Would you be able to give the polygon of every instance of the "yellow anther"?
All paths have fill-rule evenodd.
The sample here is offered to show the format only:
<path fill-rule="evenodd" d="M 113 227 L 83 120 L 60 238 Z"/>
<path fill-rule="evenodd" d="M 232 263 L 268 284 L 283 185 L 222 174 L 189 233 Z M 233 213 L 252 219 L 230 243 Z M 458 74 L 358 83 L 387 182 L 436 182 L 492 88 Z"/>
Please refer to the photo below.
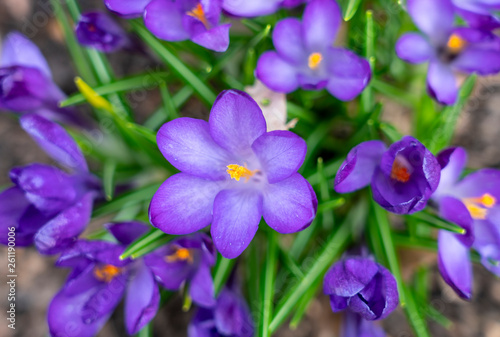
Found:
<path fill-rule="evenodd" d="M 95 267 L 93 271 L 95 277 L 99 280 L 108 283 L 117 275 L 121 273 L 122 270 L 123 269 L 109 264 L 103 266 Z"/>
<path fill-rule="evenodd" d="M 258 171 L 256 170 L 252 171 L 250 170 L 246 167 L 235 164 L 231 164 L 227 166 L 227 172 L 231 177 L 231 178 L 237 180 L 235 181 L 239 181 L 241 177 L 245 177 L 247 182 L 250 177 L 251 177 Z"/>
<path fill-rule="evenodd" d="M 448 49 L 453 53 L 455 54 L 461 52 L 466 45 L 466 41 L 459 36 L 455 34 L 452 34 L 448 40 L 447 45 Z"/>
<path fill-rule="evenodd" d="M 207 19 L 203 8 L 200 2 L 199 4 L 194 7 L 191 11 L 187 12 L 187 15 L 193 17 L 203 23 L 204 26 L 208 29 L 209 29 L 209 23 Z"/>
<path fill-rule="evenodd" d="M 469 212 L 474 219 L 478 219 L 483 220 L 487 218 L 488 209 L 496 205 L 496 198 L 488 193 L 486 193 L 479 197 L 466 198 L 462 199 Z"/>
<path fill-rule="evenodd" d="M 313 70 L 317 68 L 320 64 L 323 58 L 321 53 L 316 53 L 318 52 L 310 54 L 310 55 L 308 59 L 308 64 L 309 68 Z"/>
<path fill-rule="evenodd" d="M 172 263 L 173 262 L 184 261 L 188 261 L 189 263 L 193 263 L 193 257 L 190 249 L 179 247 L 177 247 L 174 253 L 165 257 L 166 262 Z"/>

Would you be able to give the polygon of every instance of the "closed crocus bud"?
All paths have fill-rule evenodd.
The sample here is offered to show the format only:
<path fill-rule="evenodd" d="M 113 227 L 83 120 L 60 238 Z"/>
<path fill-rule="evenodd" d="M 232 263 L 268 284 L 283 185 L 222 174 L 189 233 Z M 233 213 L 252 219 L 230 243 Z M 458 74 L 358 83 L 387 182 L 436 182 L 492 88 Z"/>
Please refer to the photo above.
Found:
<path fill-rule="evenodd" d="M 396 281 L 393 275 L 385 268 L 381 265 L 368 258 L 358 257 L 351 257 L 342 260 L 333 265 L 324 277 L 324 293 L 330 296 L 330 301 L 333 312 L 341 311 L 347 309 L 362 316 L 365 320 L 376 320 L 385 318 L 396 308 L 399 302 L 399 298 Z"/>
<path fill-rule="evenodd" d="M 75 29 L 76 35 L 80 44 L 106 53 L 113 52 L 126 47 L 130 45 L 130 41 L 125 31 L 110 17 L 104 13 L 96 12 L 89 12 L 81 15 L 80 19 Z"/>

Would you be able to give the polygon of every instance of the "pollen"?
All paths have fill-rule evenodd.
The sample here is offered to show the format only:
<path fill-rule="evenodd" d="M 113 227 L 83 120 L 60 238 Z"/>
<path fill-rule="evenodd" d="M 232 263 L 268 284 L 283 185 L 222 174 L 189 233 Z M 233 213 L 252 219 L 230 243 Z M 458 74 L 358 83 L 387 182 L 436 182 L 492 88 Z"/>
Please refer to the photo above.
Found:
<path fill-rule="evenodd" d="M 455 54 L 461 52 L 464 48 L 466 44 L 466 41 L 459 36 L 455 34 L 452 34 L 448 40 L 447 44 L 447 48 L 453 53 Z"/>
<path fill-rule="evenodd" d="M 308 64 L 309 68 L 313 70 L 317 69 L 322 61 L 323 57 L 321 53 L 317 53 L 317 52 L 311 54 L 308 59 Z"/>
<path fill-rule="evenodd" d="M 247 182 L 251 176 L 252 177 L 257 171 L 257 170 L 252 171 L 247 168 L 246 166 L 242 166 L 235 164 L 231 164 L 227 166 L 227 171 L 226 171 L 231 177 L 231 179 L 236 179 L 234 180 L 239 181 L 241 177 L 246 178 Z"/>
<path fill-rule="evenodd" d="M 174 262 L 183 261 L 188 261 L 189 263 L 193 263 L 193 256 L 190 250 L 186 248 L 178 247 L 173 254 L 169 255 L 168 254 L 165 258 L 166 262 L 170 263 Z"/>
<path fill-rule="evenodd" d="M 109 264 L 103 266 L 95 267 L 93 271 L 95 277 L 99 280 L 108 283 L 115 277 L 122 272 L 122 268 L 117 267 Z"/>
<path fill-rule="evenodd" d="M 203 23 L 204 26 L 208 29 L 209 29 L 209 23 L 206 17 L 206 15 L 201 3 L 198 4 L 190 11 L 186 14 L 192 17 L 193 17 Z"/>
<path fill-rule="evenodd" d="M 486 193 L 479 197 L 467 198 L 461 199 L 464 203 L 472 217 L 472 218 L 482 220 L 486 219 L 488 213 L 488 209 L 496 205 L 496 198 L 488 193 Z"/>
<path fill-rule="evenodd" d="M 396 158 L 393 163 L 393 165 L 391 171 L 391 178 L 400 182 L 404 183 L 408 182 L 411 176 L 411 174 L 408 169 L 408 168 L 404 166 L 402 162 Z"/>

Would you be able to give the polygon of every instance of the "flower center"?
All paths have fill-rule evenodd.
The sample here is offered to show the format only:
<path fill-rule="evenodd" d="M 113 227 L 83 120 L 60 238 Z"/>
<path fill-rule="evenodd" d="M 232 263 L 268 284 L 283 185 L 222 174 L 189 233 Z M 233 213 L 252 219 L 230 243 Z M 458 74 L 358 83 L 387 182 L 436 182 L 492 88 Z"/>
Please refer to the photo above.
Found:
<path fill-rule="evenodd" d="M 465 47 L 467 43 L 466 41 L 459 36 L 455 34 L 452 34 L 449 38 L 447 44 L 448 51 L 455 55 L 461 52 Z"/>
<path fill-rule="evenodd" d="M 405 162 L 407 161 L 405 159 L 396 157 L 396 158 L 393 163 L 391 171 L 391 178 L 397 181 L 405 183 L 408 182 L 411 176 L 411 173 L 409 169 L 409 164 Z"/>
<path fill-rule="evenodd" d="M 496 198 L 489 193 L 485 193 L 480 197 L 467 198 L 461 199 L 467 208 L 473 219 L 477 219 L 482 220 L 486 219 L 488 211 L 488 209 L 496 205 Z"/>
<path fill-rule="evenodd" d="M 107 264 L 108 265 L 100 266 L 96 266 L 93 271 L 94 276 L 99 280 L 108 283 L 115 277 L 122 272 L 122 268 Z"/>
<path fill-rule="evenodd" d="M 253 176 L 259 170 L 252 170 L 254 171 L 249 170 L 246 166 L 242 166 L 235 164 L 231 164 L 227 166 L 227 171 L 226 171 L 231 177 L 231 179 L 236 179 L 234 180 L 239 181 L 241 177 L 247 178 L 245 182 L 248 182 L 249 178 Z"/>
<path fill-rule="evenodd" d="M 194 7 L 191 11 L 187 12 L 187 15 L 193 17 L 203 23 L 204 26 L 208 29 L 209 29 L 209 23 L 207 19 L 203 8 L 200 2 L 199 4 Z"/>
<path fill-rule="evenodd" d="M 308 64 L 309 68 L 313 70 L 317 69 L 322 61 L 323 58 L 321 53 L 316 53 L 318 52 L 310 54 L 310 55 L 308 59 Z"/>
<path fill-rule="evenodd" d="M 170 263 L 174 262 L 183 261 L 188 261 L 189 263 L 193 263 L 193 257 L 191 252 L 190 249 L 179 247 L 178 247 L 173 254 L 169 255 L 168 254 L 165 258 L 166 262 Z"/>

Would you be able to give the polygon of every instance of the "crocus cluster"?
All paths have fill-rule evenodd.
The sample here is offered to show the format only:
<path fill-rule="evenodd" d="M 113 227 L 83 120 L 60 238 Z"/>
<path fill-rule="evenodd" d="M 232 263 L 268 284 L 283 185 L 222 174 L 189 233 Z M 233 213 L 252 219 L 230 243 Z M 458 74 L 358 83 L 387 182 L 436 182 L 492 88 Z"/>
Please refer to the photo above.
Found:
<path fill-rule="evenodd" d="M 304 229 L 310 225 L 316 213 L 317 200 L 311 185 L 297 171 L 303 163 L 307 149 L 305 141 L 290 131 L 276 131 L 266 132 L 266 122 L 261 110 L 255 101 L 243 91 L 229 90 L 221 93 L 213 105 L 208 122 L 190 118 L 178 118 L 162 126 L 157 137 L 159 149 L 168 161 L 182 172 L 168 178 L 155 194 L 151 202 L 149 211 L 151 223 L 168 234 L 182 235 L 195 232 L 211 224 L 211 235 L 217 249 L 225 258 L 235 258 L 245 250 L 256 233 L 262 216 L 271 228 L 281 233 L 293 233 Z"/>
<path fill-rule="evenodd" d="M 367 257 L 346 257 L 333 265 L 327 273 L 324 279 L 323 290 L 325 294 L 329 295 L 331 307 L 334 312 L 341 311 L 347 309 L 352 312 L 358 314 L 366 320 L 378 320 L 387 317 L 397 306 L 399 302 L 399 297 L 396 281 L 394 277 L 386 268 Z"/>
<path fill-rule="evenodd" d="M 410 214 L 421 210 L 426 207 L 427 202 L 439 184 L 441 168 L 436 158 L 427 148 L 416 139 L 410 136 L 406 136 L 401 140 L 392 144 L 388 149 L 382 141 L 366 141 L 356 146 L 348 153 L 347 158 L 340 167 L 335 178 L 335 190 L 339 193 L 348 193 L 370 185 L 372 190 L 374 200 L 384 208 L 394 213 L 401 214 Z"/>
<path fill-rule="evenodd" d="M 28 246 L 34 243 L 39 251 L 44 254 L 53 254 L 61 251 L 72 244 L 87 226 L 91 216 L 93 201 L 100 193 L 100 182 L 89 171 L 84 157 L 78 146 L 64 128 L 40 116 L 32 114 L 28 114 L 21 117 L 20 122 L 23 128 L 38 144 L 42 149 L 62 166 L 72 172 L 68 173 L 56 167 L 42 164 L 33 164 L 22 167 L 13 168 L 9 174 L 14 186 L 0 193 L 0 222 L 5 225 L 1 228 L 0 236 L 2 244 L 7 244 L 7 227 L 15 227 L 16 235 L 16 246 Z"/>
<path fill-rule="evenodd" d="M 80 44 L 97 50 L 103 52 L 110 53 L 122 49 L 131 47 L 132 43 L 126 32 L 122 29 L 120 25 L 109 16 L 107 14 L 99 12 L 87 12 L 82 14 L 75 28 L 75 34 Z"/>
<path fill-rule="evenodd" d="M 306 5 L 302 21 L 294 18 L 288 18 L 278 22 L 273 32 L 273 42 L 277 52 L 269 51 L 261 55 L 256 68 L 256 76 L 267 86 L 275 91 L 289 93 L 300 87 L 307 90 L 317 90 L 325 88 L 334 96 L 341 100 L 351 100 L 361 93 L 368 83 L 371 77 L 371 70 L 367 61 L 345 48 L 332 47 L 342 21 L 340 8 L 334 0 L 313 0 Z"/>
<path fill-rule="evenodd" d="M 59 102 L 65 98 L 64 94 L 53 81 L 51 71 L 45 59 L 38 48 L 24 36 L 16 31 L 7 35 L 3 44 L 0 65 L 0 109 L 20 114 L 29 113 L 35 113 L 50 119 L 81 126 L 87 126 L 86 122 L 72 110 L 59 107 Z"/>
<path fill-rule="evenodd" d="M 468 175 L 464 178 L 460 179 L 467 160 L 466 151 L 461 148 L 449 148 L 442 151 L 438 156 L 439 163 L 442 167 L 440 184 L 431 199 L 438 204 L 441 217 L 465 229 L 465 234 L 456 234 L 443 230 L 439 230 L 438 243 L 439 258 L 438 265 L 441 273 L 445 281 L 462 297 L 469 299 L 471 295 L 472 283 L 472 269 L 469 259 L 469 251 L 472 247 L 481 255 L 483 265 L 496 275 L 500 276 L 500 207 L 500 171 L 492 169 L 482 169 Z"/>
<path fill-rule="evenodd" d="M 190 40 L 206 48 L 219 52 L 223 52 L 228 48 L 229 42 L 229 32 L 230 24 L 221 24 L 220 21 L 222 9 L 220 0 L 206 0 L 202 1 L 192 0 L 175 0 L 171 1 L 165 0 L 106 0 L 105 3 L 110 10 L 122 16 L 127 17 L 143 16 L 146 27 L 158 38 L 169 41 L 177 41 Z"/>
<path fill-rule="evenodd" d="M 396 52 L 400 58 L 411 63 L 430 62 L 427 77 L 427 86 L 429 94 L 439 102 L 445 104 L 452 104 L 456 102 L 459 84 L 456 72 L 467 73 L 477 73 L 481 75 L 487 75 L 494 74 L 500 71 L 500 38 L 490 32 L 481 29 L 469 27 L 454 27 L 454 19 L 455 9 L 451 0 L 408 0 L 407 5 L 408 13 L 422 33 L 406 33 L 397 41 Z M 484 21 L 468 13 L 466 17 L 476 22 L 475 26 L 498 28 L 488 19 Z"/>

